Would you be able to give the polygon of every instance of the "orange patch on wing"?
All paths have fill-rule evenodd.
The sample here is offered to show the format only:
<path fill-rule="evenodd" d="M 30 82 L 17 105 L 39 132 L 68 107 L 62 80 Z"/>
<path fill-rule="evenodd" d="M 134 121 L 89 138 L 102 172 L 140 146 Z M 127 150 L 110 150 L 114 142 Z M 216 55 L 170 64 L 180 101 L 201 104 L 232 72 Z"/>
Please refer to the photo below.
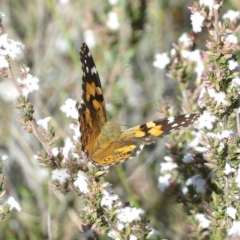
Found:
<path fill-rule="evenodd" d="M 140 131 L 136 131 L 134 135 L 136 137 L 142 137 L 146 135 L 145 132 L 138 130 Z"/>
<path fill-rule="evenodd" d="M 128 153 L 126 152 L 131 151 L 136 148 L 136 145 L 129 145 L 121 148 L 119 148 L 115 150 L 121 153 L 121 152 L 124 153 Z"/>
<path fill-rule="evenodd" d="M 163 134 L 164 131 L 163 131 L 159 128 L 156 127 L 160 127 L 162 126 L 159 126 L 151 128 L 148 132 L 152 135 L 157 137 Z"/>
<path fill-rule="evenodd" d="M 97 110 L 101 107 L 101 103 L 99 103 L 95 98 L 92 102 L 93 105 L 96 110 Z"/>
<path fill-rule="evenodd" d="M 86 96 L 86 101 L 89 102 L 90 98 L 90 94 L 87 92 L 86 91 L 85 98 Z"/>
<path fill-rule="evenodd" d="M 153 122 L 147 122 L 146 124 L 147 128 L 151 128 L 157 125 Z"/>
<path fill-rule="evenodd" d="M 103 95 L 102 89 L 98 87 L 96 89 L 97 95 Z"/>
<path fill-rule="evenodd" d="M 87 81 L 86 86 L 86 92 L 91 95 L 94 96 L 95 96 L 96 92 L 96 87 L 94 82 L 93 81 L 90 85 Z"/>
<path fill-rule="evenodd" d="M 90 111 L 87 107 L 85 111 L 86 120 L 88 123 L 90 127 L 92 127 L 92 123 L 90 113 Z"/>

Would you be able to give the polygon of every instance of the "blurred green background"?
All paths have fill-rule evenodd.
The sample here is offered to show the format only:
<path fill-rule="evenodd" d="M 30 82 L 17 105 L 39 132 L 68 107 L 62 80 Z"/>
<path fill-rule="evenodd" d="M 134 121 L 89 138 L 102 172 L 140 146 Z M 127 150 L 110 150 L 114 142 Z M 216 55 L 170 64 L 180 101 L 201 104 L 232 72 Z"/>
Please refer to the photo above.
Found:
<path fill-rule="evenodd" d="M 103 88 L 109 116 L 123 126 L 129 127 L 151 120 L 159 118 L 159 109 L 162 99 L 166 100 L 174 105 L 177 100 L 176 94 L 179 90 L 175 81 L 166 77 L 164 72 L 153 67 L 155 54 L 171 50 L 172 43 L 176 42 L 183 32 L 191 33 L 190 14 L 188 7 L 193 1 L 128 0 L 108 1 L 66 1 L 29 1 L 1 0 L 1 11 L 6 15 L 3 19 L 3 29 L 9 38 L 22 42 L 25 46 L 24 52 L 16 62 L 12 62 L 12 66 L 15 77 L 20 77 L 19 64 L 25 63 L 31 68 L 31 72 L 40 79 L 40 91 L 30 95 L 31 101 L 34 105 L 36 119 L 53 116 L 51 123 L 60 137 L 59 147 L 67 136 L 72 136 L 68 125 L 74 121 L 67 118 L 59 109 L 64 103 L 67 98 L 81 100 L 81 66 L 78 59 L 79 48 L 84 41 L 89 45 L 99 73 Z M 65 195 L 53 190 L 49 186 L 49 170 L 39 167 L 33 155 L 42 150 L 41 145 L 34 136 L 23 131 L 15 120 L 21 118 L 12 103 L 15 95 L 9 80 L 0 79 L 0 153 L 8 155 L 9 159 L 4 166 L 4 173 L 7 178 L 5 187 L 8 195 L 12 195 L 21 204 L 22 212 L 13 211 L 10 218 L 0 224 L 0 239 L 51 239 L 47 235 L 47 219 L 51 216 L 52 239 L 86 239 L 82 235 L 82 223 L 78 216 L 78 211 L 83 204 L 72 192 Z M 145 210 L 151 222 L 152 226 L 170 239 L 187 239 L 186 231 L 187 225 L 186 217 L 179 206 L 171 204 L 171 199 L 160 192 L 157 186 L 157 180 L 159 173 L 159 165 L 166 153 L 164 145 L 165 140 L 161 139 L 156 144 L 146 147 L 138 157 L 124 164 L 127 184 L 137 199 L 141 208 Z M 131 197 L 126 193 L 115 166 L 112 166 L 107 180 L 111 183 L 114 191 L 124 201 L 129 202 Z M 225 3 L 221 13 L 225 13 L 229 9 L 240 10 L 239 0 L 232 0 Z M 197 47 L 204 48 L 205 40 L 204 33 L 198 38 Z"/>

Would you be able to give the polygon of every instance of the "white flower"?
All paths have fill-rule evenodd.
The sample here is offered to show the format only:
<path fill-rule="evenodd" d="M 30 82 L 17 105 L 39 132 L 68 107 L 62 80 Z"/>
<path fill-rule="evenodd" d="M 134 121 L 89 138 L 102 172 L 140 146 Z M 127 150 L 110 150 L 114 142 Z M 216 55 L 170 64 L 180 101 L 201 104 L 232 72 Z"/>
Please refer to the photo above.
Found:
<path fill-rule="evenodd" d="M 221 105 L 226 106 L 228 104 L 226 98 L 226 94 L 223 92 L 217 92 L 219 93 L 215 93 L 215 97 L 214 97 L 217 102 L 223 104 Z"/>
<path fill-rule="evenodd" d="M 177 52 L 176 49 L 172 48 L 170 52 L 170 55 L 174 57 L 175 56 Z"/>
<path fill-rule="evenodd" d="M 236 217 L 237 209 L 232 207 L 227 207 L 226 212 L 228 215 L 229 216 L 233 219 L 237 218 Z"/>
<path fill-rule="evenodd" d="M 229 163 L 226 163 L 224 172 L 226 176 L 227 175 L 231 173 L 237 171 L 235 169 L 231 167 Z"/>
<path fill-rule="evenodd" d="M 55 148 L 52 148 L 51 151 L 54 157 L 55 157 L 59 154 L 59 150 L 56 146 Z"/>
<path fill-rule="evenodd" d="M 25 82 L 27 89 L 28 87 L 29 92 L 38 91 L 39 87 L 38 83 L 39 81 L 39 79 L 38 78 L 33 76 L 30 74 L 28 74 L 26 79 L 24 79 L 24 84 Z"/>
<path fill-rule="evenodd" d="M 192 177 L 187 179 L 186 184 L 187 186 L 192 185 L 197 193 L 205 193 L 206 188 L 205 190 L 205 188 L 206 180 L 202 178 L 203 177 L 198 174 L 197 174 L 193 176 Z"/>
<path fill-rule="evenodd" d="M 74 181 L 74 185 L 79 188 L 80 191 L 85 194 L 89 192 L 88 185 L 88 181 L 87 176 L 83 171 L 79 170 L 77 175 L 77 179 Z"/>
<path fill-rule="evenodd" d="M 109 4 L 114 5 L 116 5 L 118 2 L 118 0 L 108 0 Z"/>
<path fill-rule="evenodd" d="M 182 160 L 184 163 L 189 163 L 193 161 L 194 160 L 192 154 L 188 153 L 185 155 L 184 156 Z"/>
<path fill-rule="evenodd" d="M 130 236 L 129 240 L 137 240 L 138 238 L 134 235 L 130 234 Z"/>
<path fill-rule="evenodd" d="M 240 18 L 240 12 L 239 11 L 229 10 L 228 12 L 223 15 L 223 19 L 229 18 L 231 20 L 229 21 L 233 21 L 236 20 Z"/>
<path fill-rule="evenodd" d="M 79 124 L 71 124 L 69 125 L 70 129 L 72 129 L 74 134 L 73 137 L 74 141 L 77 141 L 79 139 L 80 135 L 80 129 Z"/>
<path fill-rule="evenodd" d="M 91 30 L 86 30 L 83 32 L 83 36 L 84 40 L 87 44 L 90 49 L 93 49 L 96 45 L 96 39 L 93 31 Z"/>
<path fill-rule="evenodd" d="M 117 222 L 117 228 L 119 231 L 123 230 L 124 226 L 125 228 L 124 224 L 120 223 L 122 222 Z"/>
<path fill-rule="evenodd" d="M 4 16 L 5 18 L 5 14 L 1 12 L 0 13 L 0 18 L 1 20 Z"/>
<path fill-rule="evenodd" d="M 238 40 L 236 36 L 232 34 L 228 34 L 225 39 L 227 40 L 225 41 L 231 42 L 229 43 L 237 44 Z"/>
<path fill-rule="evenodd" d="M 159 236 L 160 234 L 160 232 L 153 228 L 152 229 L 149 233 L 147 237 L 148 238 L 150 238 L 155 235 L 155 236 Z"/>
<path fill-rule="evenodd" d="M 236 86 L 240 87 L 240 78 L 238 77 L 236 77 L 233 79 L 232 80 L 231 84 L 232 82 L 232 86 Z"/>
<path fill-rule="evenodd" d="M 212 0 L 201 0 L 199 1 L 200 5 L 204 5 L 210 8 L 213 8 L 214 4 L 214 1 Z"/>
<path fill-rule="evenodd" d="M 216 4 L 212 7 L 217 10 L 220 8 L 220 4 Z"/>
<path fill-rule="evenodd" d="M 6 155 L 2 155 L 1 157 L 2 161 L 6 161 L 9 157 Z"/>
<path fill-rule="evenodd" d="M 120 237 L 118 232 L 112 229 L 110 231 L 109 230 L 107 235 L 113 239 L 116 240 L 120 240 Z"/>
<path fill-rule="evenodd" d="M 187 186 L 182 186 L 182 189 L 181 190 L 183 195 L 186 195 L 188 192 L 189 191 Z"/>
<path fill-rule="evenodd" d="M 115 201 L 119 199 L 120 198 L 116 195 L 111 194 L 107 191 L 105 191 L 107 190 L 103 191 L 103 197 L 101 201 L 101 206 L 105 206 L 109 208 L 112 208 L 112 206 L 114 202 Z"/>
<path fill-rule="evenodd" d="M 23 95 L 25 96 L 29 95 L 27 94 L 34 91 L 38 91 L 39 87 L 38 83 L 39 81 L 40 80 L 36 77 L 34 77 L 30 74 L 28 74 L 26 78 L 23 80 L 19 78 L 17 78 L 17 80 L 19 83 L 19 84 L 23 85 L 22 87 Z"/>
<path fill-rule="evenodd" d="M 196 150 L 197 152 L 201 152 L 203 153 L 207 151 L 207 148 L 199 146 L 200 139 L 202 135 L 202 133 L 200 132 L 196 132 L 198 133 L 192 132 L 196 134 L 192 134 L 195 135 L 195 138 L 187 145 L 187 149 L 191 149 L 192 148 Z"/>
<path fill-rule="evenodd" d="M 203 101 L 205 93 L 206 93 L 206 88 L 204 87 L 203 86 L 199 95 L 198 104 L 200 108 L 203 108 L 205 105 L 204 101 Z"/>
<path fill-rule="evenodd" d="M 185 43 L 186 45 L 190 45 L 192 43 L 192 39 L 189 37 L 187 33 L 184 33 L 179 37 L 178 41 L 181 43 Z"/>
<path fill-rule="evenodd" d="M 72 99 L 71 100 L 70 98 L 66 100 L 64 105 L 61 108 L 60 106 L 60 110 L 64 112 L 65 114 L 66 112 L 66 116 L 69 117 L 76 119 L 78 119 L 78 112 L 76 108 L 76 101 Z"/>
<path fill-rule="evenodd" d="M 107 112 L 114 110 L 113 109 L 113 104 L 111 103 L 106 103 L 106 108 Z"/>
<path fill-rule="evenodd" d="M 167 162 L 173 162 L 174 160 L 172 157 L 168 156 L 164 156 L 164 160 Z M 169 117 L 168 121 L 169 119 L 169 123 L 172 123 L 172 119 L 175 119 L 173 117 Z M 160 165 L 161 167 L 161 164 Z"/>
<path fill-rule="evenodd" d="M 64 184 L 70 176 L 69 173 L 68 173 L 66 168 L 61 168 L 63 169 L 56 169 L 52 171 L 52 174 L 51 179 L 54 181 L 55 180 L 59 182 L 60 184 Z"/>
<path fill-rule="evenodd" d="M 115 12 L 109 12 L 108 14 L 107 27 L 112 30 L 118 30 L 120 26 L 117 13 Z"/>
<path fill-rule="evenodd" d="M 228 104 L 227 100 L 226 95 L 225 93 L 220 91 L 221 92 L 216 92 L 214 89 L 210 88 L 209 90 L 208 88 L 208 93 L 210 97 L 214 98 L 216 102 L 223 105 L 224 106 L 228 105 Z"/>
<path fill-rule="evenodd" d="M 235 134 L 234 133 L 234 132 L 229 130 L 226 130 L 222 131 L 220 135 L 220 139 L 227 138 L 227 139 Z"/>
<path fill-rule="evenodd" d="M 70 3 L 70 0 L 59 0 L 59 3 L 64 5 Z"/>
<path fill-rule="evenodd" d="M 195 33 L 203 31 L 202 30 L 203 23 L 204 19 L 204 15 L 203 17 L 199 12 L 196 12 L 192 14 L 190 18 L 192 22 L 193 31 L 195 32 Z"/>
<path fill-rule="evenodd" d="M 71 150 L 75 147 L 74 146 L 70 138 L 68 137 L 67 137 L 64 142 L 63 153 L 64 157 L 67 157 L 70 150 Z"/>
<path fill-rule="evenodd" d="M 178 166 L 176 163 L 172 162 L 163 162 L 161 163 L 160 164 L 160 173 L 162 173 L 166 171 L 171 171 L 179 167 Z"/>
<path fill-rule="evenodd" d="M 229 60 L 228 62 L 228 66 L 230 70 L 233 70 L 237 68 L 238 64 L 238 62 L 234 60 Z"/>
<path fill-rule="evenodd" d="M 61 35 L 60 35 L 56 37 L 54 46 L 58 53 L 60 53 L 64 55 L 65 55 L 69 54 L 69 50 L 68 41 Z"/>
<path fill-rule="evenodd" d="M 240 164 L 238 167 L 238 171 L 237 176 L 235 180 L 235 184 L 236 183 L 238 188 L 240 188 Z"/>
<path fill-rule="evenodd" d="M 122 209 L 119 209 L 117 214 L 117 218 L 119 221 L 127 223 L 127 222 L 130 223 L 134 221 L 139 221 L 141 220 L 141 216 L 139 215 L 144 214 L 144 210 L 135 208 L 136 207 L 130 208 L 132 207 L 126 207 Z"/>
<path fill-rule="evenodd" d="M 2 34 L 4 35 L 0 35 L 0 55 L 6 56 L 7 55 L 7 51 L 6 49 L 8 45 L 8 41 L 7 34 Z"/>
<path fill-rule="evenodd" d="M 193 51 L 183 50 L 181 50 L 181 56 L 184 58 L 188 59 L 190 61 L 196 62 L 196 66 L 194 70 L 199 74 L 197 75 L 201 75 L 202 71 L 203 73 L 204 67 L 201 57 L 201 53 L 199 49 L 197 49 Z"/>
<path fill-rule="evenodd" d="M 170 59 L 167 54 L 168 53 L 162 53 L 160 54 L 156 54 L 155 56 L 156 60 L 153 62 L 153 66 L 159 68 L 159 69 L 163 69 L 170 63 Z"/>
<path fill-rule="evenodd" d="M 9 63 L 8 62 L 5 58 L 5 57 L 0 55 L 0 67 L 1 69 L 6 68 L 8 68 L 9 67 Z"/>
<path fill-rule="evenodd" d="M 161 174 L 158 178 L 158 186 L 161 192 L 163 192 L 170 186 L 170 182 L 172 175 L 170 174 L 166 174 L 162 176 Z"/>
<path fill-rule="evenodd" d="M 9 81 L 4 81 L 0 82 L 0 96 L 4 101 L 9 102 L 7 101 L 12 101 L 16 100 L 16 99 L 19 95 L 18 91 L 15 89 L 17 88 L 15 88 L 13 83 Z"/>
<path fill-rule="evenodd" d="M 9 39 L 8 40 L 8 46 L 6 50 L 7 50 L 7 54 L 11 59 L 15 60 L 15 58 L 18 57 L 16 56 L 20 54 L 22 49 L 24 49 L 24 45 L 20 42 Z"/>
<path fill-rule="evenodd" d="M 216 120 L 216 117 L 212 115 L 210 115 L 212 114 L 206 111 L 204 111 L 202 115 L 199 117 L 198 121 L 198 125 L 199 129 L 208 128 L 206 129 L 211 130 L 213 128 L 213 124 Z"/>
<path fill-rule="evenodd" d="M 18 211 L 20 212 L 22 209 L 20 205 L 14 198 L 14 197 L 11 196 L 11 198 L 10 196 L 6 202 L 10 207 L 10 211 L 11 210 L 14 208 Z"/>
<path fill-rule="evenodd" d="M 204 147 L 197 146 L 195 149 L 197 152 L 204 153 L 208 151 L 208 149 Z"/>
<path fill-rule="evenodd" d="M 240 238 L 240 221 L 234 221 L 232 226 L 228 231 L 228 236 L 234 235 L 232 236 L 236 237 L 233 239 L 238 239 L 239 236 Z"/>
<path fill-rule="evenodd" d="M 47 117 L 43 119 L 39 119 L 37 122 L 38 125 L 42 127 L 47 131 L 48 127 L 48 125 L 49 121 L 53 118 L 51 117 Z"/>
<path fill-rule="evenodd" d="M 14 60 L 15 60 L 16 56 L 20 54 L 22 49 L 24 48 L 24 45 L 21 43 L 17 41 L 11 40 L 13 39 L 8 39 L 7 34 L 4 34 L 0 36 L 0 55 L 5 56 L 7 56 Z"/>
<path fill-rule="evenodd" d="M 203 215 L 205 214 L 196 214 L 195 216 L 198 221 L 199 221 L 199 226 L 200 224 L 201 228 L 208 228 L 210 225 L 210 221 Z"/>

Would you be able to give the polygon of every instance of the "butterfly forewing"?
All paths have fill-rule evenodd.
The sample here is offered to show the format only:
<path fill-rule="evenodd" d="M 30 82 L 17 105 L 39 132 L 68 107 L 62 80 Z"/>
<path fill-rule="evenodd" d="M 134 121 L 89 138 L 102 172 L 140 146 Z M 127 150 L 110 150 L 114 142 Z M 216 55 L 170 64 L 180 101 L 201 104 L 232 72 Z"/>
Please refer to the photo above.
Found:
<path fill-rule="evenodd" d="M 83 43 L 80 50 L 80 62 L 81 60 L 83 74 L 82 79 L 82 101 L 81 105 L 79 109 L 79 118 L 81 135 L 82 145 L 82 149 L 88 154 L 92 149 L 93 151 L 96 139 L 100 133 L 102 127 L 106 121 L 106 113 L 105 106 L 101 84 L 95 64 L 89 49 L 85 43 Z"/>

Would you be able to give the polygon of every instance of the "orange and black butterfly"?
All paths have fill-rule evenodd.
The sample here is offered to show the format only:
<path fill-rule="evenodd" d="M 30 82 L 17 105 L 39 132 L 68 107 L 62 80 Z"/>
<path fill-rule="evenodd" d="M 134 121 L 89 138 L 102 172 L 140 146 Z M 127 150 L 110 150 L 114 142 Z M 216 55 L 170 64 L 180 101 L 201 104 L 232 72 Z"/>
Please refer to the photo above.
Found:
<path fill-rule="evenodd" d="M 155 138 L 165 136 L 176 130 L 191 125 L 199 117 L 198 113 L 189 114 L 166 118 L 148 122 L 128 129 L 123 131 L 118 123 L 107 120 L 105 104 L 100 79 L 93 59 L 89 49 L 85 43 L 83 43 L 80 50 L 80 60 L 82 64 L 83 75 L 82 80 L 82 102 L 79 111 L 79 117 L 82 145 L 82 149 L 93 163 L 100 166 L 104 166 L 121 163 L 136 156 L 146 144 L 153 144 Z"/>

